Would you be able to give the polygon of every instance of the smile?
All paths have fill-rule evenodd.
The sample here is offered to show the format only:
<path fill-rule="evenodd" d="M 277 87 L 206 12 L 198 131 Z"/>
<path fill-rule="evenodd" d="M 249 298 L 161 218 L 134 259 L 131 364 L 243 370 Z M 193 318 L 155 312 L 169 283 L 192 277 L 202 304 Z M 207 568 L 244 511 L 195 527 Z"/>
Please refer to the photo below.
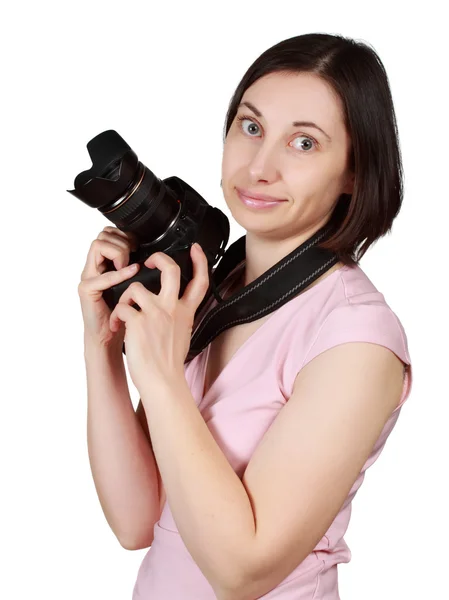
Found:
<path fill-rule="evenodd" d="M 269 201 L 262 200 L 258 200 L 242 194 L 237 190 L 237 193 L 240 199 L 245 206 L 255 209 L 266 209 L 275 207 L 287 201 L 285 200 L 281 200 L 273 202 Z"/>

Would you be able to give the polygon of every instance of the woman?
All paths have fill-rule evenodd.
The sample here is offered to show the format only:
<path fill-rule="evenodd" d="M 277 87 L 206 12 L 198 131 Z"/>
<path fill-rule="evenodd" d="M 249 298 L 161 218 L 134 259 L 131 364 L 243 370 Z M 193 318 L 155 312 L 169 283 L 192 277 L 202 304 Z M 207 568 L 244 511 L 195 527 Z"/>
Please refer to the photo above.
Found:
<path fill-rule="evenodd" d="M 402 172 L 394 110 L 385 70 L 375 52 L 366 45 L 336 35 L 308 34 L 285 40 L 263 53 L 244 75 L 233 96 L 227 113 L 222 168 L 222 191 L 233 217 L 246 231 L 246 259 L 232 271 L 219 290 L 225 298 L 251 283 L 329 222 L 334 227 L 324 246 L 338 253 L 340 261 L 287 303 L 260 319 L 226 329 L 184 368 L 186 387 L 158 388 L 161 398 L 152 404 L 148 393 L 136 412 L 153 450 L 158 470 L 161 514 L 153 515 L 154 531 L 137 534 L 125 547 L 136 549 L 151 546 L 139 569 L 132 599 L 214 599 L 339 599 L 337 565 L 350 561 L 351 553 L 343 538 L 349 523 L 352 499 L 362 483 L 366 469 L 377 459 L 411 390 L 412 376 L 406 337 L 400 321 L 358 263 L 371 244 L 390 231 L 402 203 Z M 217 302 L 212 296 L 200 315 L 200 320 Z M 184 399 L 177 403 L 173 389 Z"/>

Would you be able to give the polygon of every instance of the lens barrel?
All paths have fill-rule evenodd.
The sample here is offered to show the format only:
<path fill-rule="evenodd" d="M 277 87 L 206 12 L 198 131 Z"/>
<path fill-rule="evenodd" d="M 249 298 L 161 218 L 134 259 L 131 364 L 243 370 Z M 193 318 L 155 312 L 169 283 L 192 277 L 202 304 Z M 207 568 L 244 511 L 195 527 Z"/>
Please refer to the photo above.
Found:
<path fill-rule="evenodd" d="M 97 209 L 116 226 L 122 230 L 135 233 L 142 243 L 150 242 L 164 234 L 179 213 L 180 201 L 175 193 L 147 167 L 139 161 L 137 155 L 120 135 L 115 130 L 108 130 L 96 136 L 86 145 L 93 164 L 91 168 L 78 174 L 74 182 L 75 190 L 66 190 L 91 207 Z"/>

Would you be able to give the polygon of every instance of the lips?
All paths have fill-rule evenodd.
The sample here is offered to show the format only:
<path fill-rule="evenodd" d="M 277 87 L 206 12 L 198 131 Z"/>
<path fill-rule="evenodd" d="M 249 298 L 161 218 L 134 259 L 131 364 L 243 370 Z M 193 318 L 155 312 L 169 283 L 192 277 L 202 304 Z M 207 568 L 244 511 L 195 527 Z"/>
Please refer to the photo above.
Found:
<path fill-rule="evenodd" d="M 242 196 L 252 199 L 260 201 L 271 202 L 279 202 L 286 201 L 286 199 L 271 196 L 264 194 L 255 193 L 245 189 L 236 187 L 237 192 Z"/>
<path fill-rule="evenodd" d="M 266 210 L 273 209 L 280 206 L 285 201 L 280 200 L 273 202 L 265 200 L 257 200 L 251 197 L 239 193 L 241 192 L 237 192 L 237 194 L 243 204 L 249 208 L 253 210 Z"/>

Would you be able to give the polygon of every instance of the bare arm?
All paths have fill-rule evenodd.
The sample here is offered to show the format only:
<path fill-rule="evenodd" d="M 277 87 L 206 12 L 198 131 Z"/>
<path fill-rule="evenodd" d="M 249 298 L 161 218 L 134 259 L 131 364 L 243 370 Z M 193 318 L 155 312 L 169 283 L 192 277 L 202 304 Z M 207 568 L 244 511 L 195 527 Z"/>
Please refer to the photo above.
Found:
<path fill-rule="evenodd" d="M 94 482 L 101 506 L 107 521 L 122 546 L 128 549 L 150 546 L 153 540 L 153 528 L 160 516 L 162 503 L 159 498 L 159 488 L 160 474 L 155 460 L 145 414 L 140 400 L 135 412 L 130 397 L 123 356 L 101 347 L 85 343 L 85 355 L 88 399 L 87 434 L 89 459 Z"/>
<path fill-rule="evenodd" d="M 149 430 L 148 423 L 143 405 L 140 398 L 136 411 L 136 415 L 139 421 L 150 446 L 154 461 L 155 461 L 156 470 L 158 482 L 159 498 L 159 510 L 158 521 L 161 515 L 166 499 L 166 495 L 161 476 L 154 454 L 152 444 L 151 438 Z M 144 542 L 142 547 L 145 547 L 151 545 Z"/>

